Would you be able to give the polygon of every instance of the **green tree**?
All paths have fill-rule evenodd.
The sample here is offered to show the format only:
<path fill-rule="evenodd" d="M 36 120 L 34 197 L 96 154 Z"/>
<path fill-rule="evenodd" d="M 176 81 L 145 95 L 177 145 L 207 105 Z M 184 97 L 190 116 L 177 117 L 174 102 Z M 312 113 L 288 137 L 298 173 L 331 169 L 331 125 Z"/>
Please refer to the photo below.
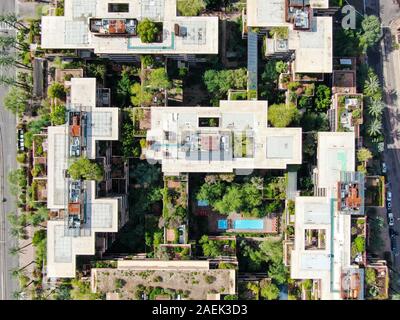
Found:
<path fill-rule="evenodd" d="M 66 120 L 66 109 L 65 105 L 56 105 L 55 107 L 54 105 L 52 112 L 50 113 L 50 117 L 52 125 L 61 125 L 65 124 Z"/>
<path fill-rule="evenodd" d="M 362 236 L 360 235 L 356 237 L 354 241 L 355 246 L 357 250 L 357 252 L 364 252 L 365 250 L 365 238 Z"/>
<path fill-rule="evenodd" d="M 131 102 L 133 106 L 137 106 L 138 107 L 142 105 L 143 104 L 151 104 L 153 95 L 145 89 L 142 90 L 142 85 L 141 87 L 140 83 L 134 83 L 136 84 L 132 85 L 130 90 L 131 96 Z"/>
<path fill-rule="evenodd" d="M 5 108 L 13 113 L 19 115 L 23 115 L 21 114 L 25 113 L 28 102 L 29 97 L 25 90 L 23 90 L 17 87 L 12 87 L 8 92 L 5 97 L 4 100 L 4 104 Z"/>
<path fill-rule="evenodd" d="M 60 83 L 58 82 L 54 82 L 53 84 L 48 87 L 48 91 L 47 93 L 50 98 L 56 98 L 61 100 L 65 99 L 66 94 L 64 86 Z"/>
<path fill-rule="evenodd" d="M 366 268 L 365 273 L 365 281 L 368 286 L 370 286 L 375 285 L 376 281 L 376 274 L 375 269 L 371 268 Z"/>
<path fill-rule="evenodd" d="M 366 53 L 367 49 L 374 46 L 376 44 L 377 44 L 381 36 L 381 24 L 378 17 L 373 15 L 371 15 L 364 18 L 361 24 L 362 29 L 363 33 L 361 35 L 359 39 L 359 44 L 361 48 L 363 53 Z"/>
<path fill-rule="evenodd" d="M 217 211 L 222 214 L 228 214 L 233 212 L 237 212 L 242 208 L 243 204 L 243 197 L 239 187 L 234 185 L 227 188 L 227 190 L 225 194 L 221 200 L 218 200 L 214 203 L 213 208 Z"/>
<path fill-rule="evenodd" d="M 87 64 L 86 69 L 88 76 L 93 77 L 94 77 L 102 82 L 105 78 L 107 70 L 105 65 L 104 64 L 96 63 L 89 63 L 91 64 Z"/>
<path fill-rule="evenodd" d="M 384 105 L 382 101 L 380 100 L 371 99 L 369 104 L 368 105 L 368 113 L 372 116 L 376 118 L 377 118 L 381 117 L 384 107 Z"/>
<path fill-rule="evenodd" d="M 160 31 L 160 30 L 156 23 L 147 18 L 146 18 L 139 22 L 139 23 L 137 27 L 137 31 L 140 38 L 143 43 L 150 43 L 155 42 L 157 35 Z"/>
<path fill-rule="evenodd" d="M 381 100 L 382 96 L 382 92 L 379 79 L 378 80 L 378 76 L 374 73 L 372 69 L 369 69 L 368 74 L 368 76 L 364 84 L 364 88 L 363 92 L 365 96 L 369 97 L 375 100 Z"/>
<path fill-rule="evenodd" d="M 277 300 L 279 297 L 279 293 L 280 293 L 279 289 L 275 284 L 271 283 L 265 283 L 261 288 L 260 293 L 261 297 L 267 300 Z"/>
<path fill-rule="evenodd" d="M 10 68 L 14 66 L 17 66 L 18 68 L 31 69 L 31 68 L 26 66 L 25 64 L 18 62 L 18 61 L 15 57 L 8 55 L 0 54 L 0 67 L 6 68 Z"/>
<path fill-rule="evenodd" d="M 72 179 L 77 180 L 94 180 L 99 181 L 103 180 L 103 176 L 104 172 L 102 167 L 98 164 L 84 157 L 80 157 L 71 164 L 68 170 L 68 172 L 72 178 Z"/>
<path fill-rule="evenodd" d="M 315 102 L 316 110 L 318 111 L 322 111 L 322 112 L 326 111 L 331 104 L 331 92 L 330 88 L 325 85 L 320 85 L 317 87 L 316 94 Z"/>
<path fill-rule="evenodd" d="M 277 61 L 275 66 L 277 73 L 286 73 L 288 69 L 288 66 L 286 62 L 282 61 Z"/>
<path fill-rule="evenodd" d="M 213 105 L 221 99 L 225 98 L 229 89 L 245 89 L 247 86 L 247 71 L 244 67 L 239 69 L 227 70 L 215 70 L 211 69 L 206 71 L 203 76 L 203 80 L 208 92 L 213 96 Z"/>
<path fill-rule="evenodd" d="M 366 162 L 372 158 L 372 154 L 370 150 L 366 148 L 360 148 L 357 152 L 357 158 L 359 162 Z"/>
<path fill-rule="evenodd" d="M 268 107 L 268 119 L 272 126 L 277 127 L 286 127 L 290 125 L 292 123 L 298 120 L 300 115 L 298 110 L 294 104 L 274 104 Z"/>
<path fill-rule="evenodd" d="M 215 202 L 219 200 L 225 192 L 225 188 L 223 184 L 219 181 L 218 181 L 214 183 L 205 183 L 201 186 L 199 191 L 196 196 L 197 200 L 199 200 L 208 201 L 211 206 L 213 206 Z"/>
<path fill-rule="evenodd" d="M 186 16 L 196 16 L 198 15 L 205 9 L 206 5 L 204 1 L 205 0 L 178 0 L 177 3 L 177 10 L 179 14 L 179 15 Z"/>
<path fill-rule="evenodd" d="M 15 28 L 18 30 L 24 30 L 28 31 L 29 30 L 20 20 L 16 14 L 12 12 L 10 12 L 0 15 L 0 24 L 1 22 L 5 23 L 11 27 Z"/>
<path fill-rule="evenodd" d="M 152 165 L 146 162 L 140 162 L 136 167 L 133 172 L 133 175 L 138 183 L 142 185 L 150 185 L 159 180 L 160 176 L 160 169 L 157 165 Z"/>
<path fill-rule="evenodd" d="M 377 119 L 373 119 L 369 124 L 367 128 L 367 131 L 370 136 L 375 137 L 382 133 L 382 124 L 381 120 Z"/>
<path fill-rule="evenodd" d="M 153 90 L 164 89 L 169 89 L 171 86 L 171 82 L 168 77 L 166 70 L 163 68 L 158 68 L 156 69 L 151 71 L 151 72 L 149 76 L 147 85 Z"/>

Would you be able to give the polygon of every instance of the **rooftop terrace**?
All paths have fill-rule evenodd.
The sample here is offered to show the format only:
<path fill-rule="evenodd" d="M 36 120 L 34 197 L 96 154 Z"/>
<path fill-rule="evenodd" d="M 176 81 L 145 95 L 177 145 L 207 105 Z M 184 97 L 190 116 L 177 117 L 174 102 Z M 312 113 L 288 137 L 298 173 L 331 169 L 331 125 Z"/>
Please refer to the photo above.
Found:
<path fill-rule="evenodd" d="M 130 0 L 127 7 L 116 6 L 119 2 L 100 0 L 65 0 L 65 16 L 42 16 L 42 48 L 59 49 L 93 49 L 96 54 L 218 54 L 218 17 L 193 17 L 177 16 L 176 5 L 176 0 Z M 145 18 L 161 23 L 162 29 L 159 39 L 153 43 L 142 43 L 137 34 L 137 24 Z"/>
<path fill-rule="evenodd" d="M 168 173 L 185 172 L 231 172 L 235 169 L 284 169 L 289 164 L 301 164 L 301 128 L 268 128 L 267 123 L 267 101 L 220 101 L 220 108 L 210 107 L 151 107 L 151 129 L 147 134 L 148 148 L 145 153 L 147 158 L 161 161 L 163 171 Z"/>

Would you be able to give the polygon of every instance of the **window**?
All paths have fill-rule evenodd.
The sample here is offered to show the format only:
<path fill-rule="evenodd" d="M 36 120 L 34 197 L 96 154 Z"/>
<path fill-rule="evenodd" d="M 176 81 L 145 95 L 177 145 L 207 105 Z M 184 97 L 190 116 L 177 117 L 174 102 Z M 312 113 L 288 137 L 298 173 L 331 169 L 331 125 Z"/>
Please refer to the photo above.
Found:
<path fill-rule="evenodd" d="M 109 3 L 108 6 L 108 12 L 115 12 L 113 13 L 122 12 L 129 12 L 129 4 L 127 3 Z"/>

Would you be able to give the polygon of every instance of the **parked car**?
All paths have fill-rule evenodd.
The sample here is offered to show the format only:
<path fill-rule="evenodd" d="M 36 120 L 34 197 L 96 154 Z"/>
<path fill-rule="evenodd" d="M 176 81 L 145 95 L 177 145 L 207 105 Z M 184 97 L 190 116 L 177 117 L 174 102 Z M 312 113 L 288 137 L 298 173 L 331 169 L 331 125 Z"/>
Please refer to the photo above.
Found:
<path fill-rule="evenodd" d="M 388 200 L 387 203 L 387 208 L 389 211 L 392 207 L 391 201 Z"/>
<path fill-rule="evenodd" d="M 392 195 L 391 191 L 387 191 L 387 198 L 386 196 L 387 200 L 387 201 L 391 201 L 392 199 Z"/>
<path fill-rule="evenodd" d="M 388 215 L 388 222 L 389 226 L 394 226 L 394 218 L 392 213 L 390 212 Z"/>
<path fill-rule="evenodd" d="M 398 236 L 398 232 L 392 228 L 389 228 L 389 234 L 391 238 L 396 238 L 394 237 Z"/>
<path fill-rule="evenodd" d="M 382 173 L 387 173 L 387 167 L 385 162 L 383 162 L 382 165 Z"/>
<path fill-rule="evenodd" d="M 397 245 L 397 241 L 394 239 L 392 239 L 391 244 L 391 249 L 394 255 L 397 256 L 399 254 Z"/>

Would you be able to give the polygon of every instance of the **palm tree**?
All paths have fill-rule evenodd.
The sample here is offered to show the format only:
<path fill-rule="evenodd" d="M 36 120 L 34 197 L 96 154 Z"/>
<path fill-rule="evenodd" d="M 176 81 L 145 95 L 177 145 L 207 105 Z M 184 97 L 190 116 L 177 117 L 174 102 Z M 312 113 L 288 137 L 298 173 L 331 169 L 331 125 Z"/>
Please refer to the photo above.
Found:
<path fill-rule="evenodd" d="M 26 90 L 30 89 L 28 88 L 30 87 L 26 84 L 20 82 L 11 77 L 4 75 L 0 75 L 0 86 L 16 86 Z"/>
<path fill-rule="evenodd" d="M 36 262 L 33 259 L 32 261 L 25 265 L 24 267 L 20 268 L 15 268 L 11 270 L 11 275 L 14 277 L 18 277 L 23 274 L 23 270 L 27 268 L 30 265 Z"/>
<path fill-rule="evenodd" d="M 29 30 L 27 27 L 20 22 L 16 14 L 14 13 L 5 13 L 7 14 L 0 15 L 0 22 L 3 22 L 7 24 L 12 27 L 16 28 L 18 30 L 24 29 L 25 30 Z"/>
<path fill-rule="evenodd" d="M 27 222 L 29 222 L 32 226 L 36 227 L 40 225 L 40 224 L 48 219 L 48 215 L 49 211 L 46 207 L 42 206 L 41 206 L 37 208 L 37 210 L 32 214 L 28 214 L 27 217 Z"/>
<path fill-rule="evenodd" d="M 375 119 L 371 121 L 367 129 L 368 134 L 373 137 L 377 136 L 377 135 L 381 134 L 382 128 L 382 124 L 381 120 L 377 119 Z"/>
<path fill-rule="evenodd" d="M 16 290 L 18 291 L 14 291 L 12 295 L 15 300 L 19 300 L 22 296 L 23 292 L 22 290 Z"/>
<path fill-rule="evenodd" d="M 368 106 L 368 113 L 374 117 L 377 118 L 381 116 L 384 106 L 383 102 L 380 100 L 371 99 L 370 102 L 370 104 Z"/>
<path fill-rule="evenodd" d="M 0 53 L 0 67 L 11 68 L 9 67 L 15 66 L 19 68 L 29 69 L 33 69 L 21 63 L 15 58 L 9 55 L 1 55 Z"/>
<path fill-rule="evenodd" d="M 23 248 L 24 249 L 32 244 L 32 242 L 29 243 L 21 247 L 16 246 L 12 247 L 9 249 L 9 253 L 14 256 L 21 252 L 23 252 Z"/>
<path fill-rule="evenodd" d="M 372 73 L 369 73 L 368 78 L 365 82 L 364 87 L 364 94 L 370 97 L 372 97 L 376 95 L 376 94 L 380 92 L 380 83 L 378 78 L 376 74 Z"/>

